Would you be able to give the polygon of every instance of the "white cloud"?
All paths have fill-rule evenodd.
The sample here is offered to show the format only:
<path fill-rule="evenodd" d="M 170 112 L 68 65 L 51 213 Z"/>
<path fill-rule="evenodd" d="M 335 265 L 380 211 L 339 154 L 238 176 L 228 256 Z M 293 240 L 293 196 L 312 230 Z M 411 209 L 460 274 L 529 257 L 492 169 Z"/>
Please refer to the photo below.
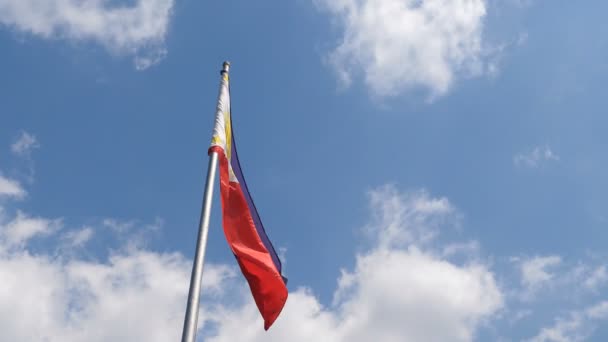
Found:
<path fill-rule="evenodd" d="M 597 322 L 608 319 L 608 301 L 602 301 L 584 309 L 572 311 L 565 317 L 559 317 L 555 319 L 555 323 L 551 326 L 542 328 L 538 334 L 528 341 L 531 342 L 574 342 L 585 341 L 589 339 L 596 327 Z"/>
<path fill-rule="evenodd" d="M 346 341 L 365 342 L 373 340 L 388 341 L 472 341 L 481 322 L 492 315 L 502 304 L 502 298 L 491 274 L 482 266 L 459 267 L 418 251 L 376 251 L 360 258 L 353 273 L 343 275 L 336 293 L 341 299 L 336 307 L 324 307 L 309 291 L 302 289 L 292 292 L 285 310 L 273 328 L 267 333 L 261 331 L 259 318 L 254 306 L 250 304 L 228 311 L 221 315 L 210 315 L 217 318 L 218 332 L 208 341 L 219 342 L 240 340 L 249 342 L 264 341 Z"/>
<path fill-rule="evenodd" d="M 602 265 L 596 268 L 584 281 L 584 285 L 589 289 L 594 291 L 608 282 L 608 273 L 605 266 Z"/>
<path fill-rule="evenodd" d="M 466 255 L 464 256 L 474 255 L 478 254 L 480 247 L 478 241 L 471 241 L 464 243 L 452 243 L 445 246 L 442 251 L 442 255 L 445 257 L 451 257 L 457 255 Z"/>
<path fill-rule="evenodd" d="M 59 229 L 61 223 L 57 220 L 50 220 L 42 218 L 30 217 L 20 211 L 18 211 L 14 219 L 1 227 L 0 234 L 0 238 L 2 241 L 3 247 L 20 247 L 26 244 L 30 240 L 35 237 L 48 235 Z"/>
<path fill-rule="evenodd" d="M 62 223 L 63 219 L 51 219 L 29 215 L 18 210 L 14 214 L 0 206 L 0 323 L 2 340 L 31 342 L 46 341 L 78 342 L 83 341 L 153 341 L 163 342 L 180 339 L 192 263 L 179 253 L 158 253 L 141 248 L 139 232 L 134 222 L 128 223 L 107 219 L 101 227 L 112 226 L 121 238 L 119 246 L 105 246 L 110 249 L 108 257 L 101 260 L 92 257 L 89 251 L 78 253 L 77 249 L 93 238 L 94 227 L 87 227 L 76 230 L 67 230 Z M 226 288 L 226 279 L 237 275 L 233 267 L 208 263 L 203 281 L 203 300 L 207 302 L 223 293 Z M 158 225 L 160 220 L 141 228 L 147 233 Z M 207 312 L 202 312 L 201 317 L 203 322 Z"/>
<path fill-rule="evenodd" d="M 14 341 L 177 341 L 181 333 L 189 274 L 189 264 L 180 254 L 164 254 L 139 250 L 123 254 L 115 254 L 105 263 L 73 259 L 58 261 L 47 255 L 33 255 L 26 251 L 0 257 L 0 275 L 3 281 L 0 291 L 0 314 L 3 339 Z M 205 282 L 208 289 L 210 279 L 222 280 L 222 269 L 207 264 Z"/>
<path fill-rule="evenodd" d="M 101 0 L 2 0 L 0 4 L 0 23 L 5 25 L 17 31 L 49 39 L 65 39 L 73 41 L 92 41 L 102 45 L 114 54 L 136 56 L 137 68 L 144 68 L 156 63 L 165 55 L 158 51 L 164 51 L 164 43 L 168 30 L 174 0 L 137 0 L 117 5 L 117 1 Z"/>
<path fill-rule="evenodd" d="M 69 231 L 62 236 L 63 240 L 67 243 L 68 246 L 73 248 L 77 247 L 81 247 L 85 245 L 93 236 L 95 231 L 90 227 L 86 227 L 79 230 L 75 230 Z"/>
<path fill-rule="evenodd" d="M 574 312 L 567 318 L 558 318 L 553 326 L 542 328 L 538 335 L 527 341 L 530 342 L 575 342 L 584 341 L 587 335 L 582 332 L 583 327 L 585 323 L 583 315 L 578 312 Z"/>
<path fill-rule="evenodd" d="M 540 147 L 535 147 L 535 148 L 525 153 L 521 153 L 516 155 L 513 159 L 514 164 L 519 167 L 524 167 L 535 168 L 541 165 L 541 163 L 551 161 L 559 161 L 560 157 L 552 151 L 550 147 L 546 146 Z"/>
<path fill-rule="evenodd" d="M 426 191 L 420 191 L 403 194 L 397 191 L 395 187 L 388 185 L 370 192 L 369 197 L 372 214 L 372 220 L 366 229 L 381 247 L 400 246 L 412 243 L 423 244 L 432 240 L 438 233 L 438 229 L 447 222 L 452 222 L 457 219 L 454 215 L 455 210 L 446 198 L 431 198 Z"/>
<path fill-rule="evenodd" d="M 34 237 L 52 239 L 61 228 L 56 220 L 33 218 L 19 213 L 7 222 L 0 222 L 0 279 L 0 326 L 3 340 L 31 342 L 44 341 L 118 341 L 174 341 L 179 339 L 183 322 L 191 263 L 178 253 L 158 253 L 136 248 L 121 248 L 112 252 L 106 261 L 91 260 L 63 250 L 33 252 L 29 243 Z M 234 268 L 222 265 L 207 264 L 205 270 L 203 295 L 206 301 L 223 292 L 226 279 L 235 276 Z M 68 234 L 76 244 L 92 237 L 89 228 Z"/>
<path fill-rule="evenodd" d="M 11 151 L 16 155 L 29 157 L 32 150 L 40 146 L 35 136 L 27 132 L 23 131 L 19 137 L 11 146 Z"/>
<path fill-rule="evenodd" d="M 453 84 L 458 76 L 467 76 L 480 75 L 487 71 L 486 61 L 488 52 L 483 46 L 482 32 L 486 10 L 485 0 L 312 0 L 322 9 L 335 16 L 338 26 L 344 31 L 339 44 L 329 55 L 328 60 L 343 82 L 348 85 L 354 76 L 362 75 L 366 84 L 375 95 L 384 96 L 396 95 L 411 88 L 423 88 L 429 90 L 432 96 L 445 94 Z"/>
<path fill-rule="evenodd" d="M 0 199 L 3 197 L 9 197 L 22 198 L 26 193 L 21 186 L 17 181 L 5 178 L 0 174 Z"/>
<path fill-rule="evenodd" d="M 425 192 L 402 194 L 392 187 L 384 187 L 371 192 L 370 197 L 375 217 L 371 225 L 379 225 L 370 230 L 377 234 L 374 247 L 357 256 L 355 268 L 351 271 L 344 270 L 338 280 L 338 286 L 334 294 L 334 305 L 325 308 L 307 288 L 292 291 L 284 312 L 269 332 L 262 332 L 260 319 L 253 304 L 224 308 L 212 315 L 216 332 L 206 337 L 211 342 L 244 341 L 250 342 L 263 341 L 354 341 L 472 341 L 482 322 L 492 317 L 503 304 L 503 296 L 495 281 L 492 273 L 482 264 L 471 261 L 465 265 L 456 265 L 433 251 L 419 246 L 420 241 L 415 238 L 424 229 L 437 229 L 437 223 L 445 218 L 445 214 L 453 210 L 447 199 L 432 198 Z M 393 236 L 398 238 L 399 243 L 390 243 L 380 236 Z"/>
<path fill-rule="evenodd" d="M 604 319 L 608 318 L 608 301 L 603 301 L 591 307 L 586 310 L 586 314 L 590 317 L 596 319 Z"/>
<path fill-rule="evenodd" d="M 549 300 L 562 305 L 566 303 L 579 304 L 597 296 L 608 282 L 608 277 L 605 266 L 596 259 L 565 260 L 561 256 L 555 255 L 547 256 L 523 257 L 513 257 L 510 261 L 519 275 L 519 284 L 514 280 L 509 287 L 509 298 L 514 300 L 513 304 L 524 306 L 517 308 L 526 310 L 533 309 L 533 305 Z"/>
<path fill-rule="evenodd" d="M 391 185 L 369 191 L 372 216 L 365 228 L 370 235 L 371 244 L 356 255 L 354 265 L 337 274 L 332 304 L 324 305 L 309 288 L 292 289 L 284 311 L 270 331 L 264 333 L 260 316 L 242 277 L 234 266 L 209 264 L 205 267 L 203 309 L 200 313 L 200 334 L 205 341 L 218 342 L 305 341 L 348 342 L 387 341 L 471 341 L 479 339 L 479 332 L 505 319 L 514 330 L 519 321 L 535 319 L 538 312 L 534 307 L 510 308 L 505 305 L 507 289 L 499 285 L 489 266 L 478 258 L 481 248 L 476 241 L 438 243 L 443 228 L 459 223 L 458 212 L 447 198 L 433 197 L 427 191 L 401 192 Z M 179 253 L 160 253 L 145 249 L 140 233 L 160 230 L 161 220 L 145 225 L 133 221 L 103 220 L 99 226 L 91 226 L 71 231 L 62 226 L 62 220 L 42 218 L 16 211 L 13 216 L 4 211 L 0 217 L 0 324 L 5 339 L 13 341 L 166 341 L 180 339 L 191 263 Z M 578 266 L 564 273 L 560 256 L 541 256 L 517 261 L 523 287 L 538 288 L 564 277 L 562 283 L 587 288 L 585 280 L 602 278 L 602 267 Z M 543 328 L 529 341 L 579 341 L 591 335 L 595 322 L 608 318 L 608 303 L 598 302 L 558 317 L 553 324 Z M 102 233 L 118 234 L 122 245 L 109 251 L 109 257 L 99 260 L 79 248 Z M 512 317 L 503 317 L 504 310 L 513 313 Z M 14 296 L 25 292 L 28 296 Z"/>
<path fill-rule="evenodd" d="M 124 240 L 127 236 L 129 241 L 126 241 L 127 246 L 131 248 L 142 248 L 146 246 L 151 237 L 158 237 L 164 223 L 162 219 L 156 218 L 153 223 L 143 224 L 133 220 L 118 220 L 110 218 L 106 218 L 101 222 L 101 227 L 105 228 L 118 236 Z"/>
<path fill-rule="evenodd" d="M 441 237 L 445 228 L 460 224 L 460 216 L 448 198 L 431 196 L 427 191 L 401 192 L 391 185 L 378 188 L 368 193 L 372 217 L 364 227 L 370 238 L 366 248 L 355 255 L 354 265 L 338 273 L 331 303 L 325 304 L 307 287 L 292 289 L 285 309 L 270 331 L 263 331 L 260 316 L 242 277 L 234 265 L 206 264 L 199 335 L 206 341 L 216 342 L 241 341 L 245 342 L 312 341 L 339 342 L 396 341 L 472 341 L 480 339 L 508 340 L 492 334 L 503 323 L 516 333 L 519 323 L 537 320 L 540 311 L 529 301 L 517 301 L 517 297 L 508 297 L 513 289 L 535 291 L 553 286 L 547 295 L 554 299 L 567 293 L 577 305 L 605 283 L 605 267 L 601 264 L 567 263 L 556 255 L 519 258 L 515 264 L 521 275 L 521 287 L 507 288 L 504 275 L 496 275 L 479 256 L 482 248 L 477 241 L 447 241 Z M 5 339 L 13 341 L 166 341 L 180 339 L 192 262 L 179 253 L 158 253 L 145 248 L 145 237 L 162 228 L 162 219 L 143 225 L 134 220 L 103 219 L 101 223 L 74 230 L 65 229 L 61 220 L 33 216 L 18 210 L 13 214 L 0 206 L 0 326 Z M 565 311 L 528 341 L 537 342 L 582 341 L 591 336 L 598 322 L 608 319 L 608 302 L 598 301 L 579 310 Z M 81 247 L 95 239 L 103 238 L 102 234 L 117 234 L 120 238 L 120 246 L 104 246 L 109 252 L 109 257 L 100 259 Z M 497 278 L 505 282 L 499 286 Z"/>
<path fill-rule="evenodd" d="M 453 210 L 448 199 L 431 197 L 424 191 L 402 194 L 390 186 L 370 192 L 374 212 L 381 214 L 376 222 L 381 225 L 372 230 L 378 235 L 389 234 L 412 237 L 393 244 L 376 237 L 373 247 L 357 256 L 354 269 L 344 271 L 338 278 L 334 304 L 326 308 L 309 290 L 302 288 L 292 291 L 284 312 L 269 332 L 263 331 L 259 315 L 241 276 L 236 280 L 235 266 L 207 264 L 204 277 L 205 304 L 200 316 L 201 333 L 207 341 L 348 341 L 368 341 L 373 338 L 385 341 L 419 340 L 430 341 L 471 341 L 482 323 L 493 316 L 503 305 L 502 294 L 488 268 L 474 259 L 460 266 L 442 257 L 440 251 L 435 252 L 426 240 L 417 240 L 423 229 L 436 230 Z M 117 234 L 130 236 L 122 240 L 123 247 L 111 252 L 108 260 L 94 260 L 61 250 L 32 252 L 31 243 L 34 238 L 51 240 L 57 237 L 78 247 L 93 238 L 92 227 L 59 234 L 65 229 L 59 220 L 34 218 L 18 211 L 15 217 L 0 220 L 0 279 L 0 327 L 6 340 L 17 341 L 164 341 L 177 340 L 181 332 L 191 263 L 178 253 L 156 253 L 130 243 L 131 236 L 138 240 L 136 223 L 105 219 L 101 227 L 111 227 Z M 28 296 L 14 296 L 25 292 Z"/>
<path fill-rule="evenodd" d="M 159 48 L 154 51 L 142 56 L 137 56 L 134 61 L 137 70 L 144 70 L 148 68 L 161 62 L 166 56 L 168 52 L 165 48 Z"/>
<path fill-rule="evenodd" d="M 561 302 L 558 312 L 564 312 L 553 319 L 553 323 L 540 329 L 537 335 L 525 341 L 534 342 L 571 342 L 586 341 L 593 337 L 598 322 L 608 320 L 608 301 L 601 301 L 595 302 L 589 300 L 606 281 L 606 273 L 605 266 L 593 266 L 579 261 L 576 265 L 568 269 L 564 264 L 561 257 L 555 256 L 536 257 L 521 261 L 522 277 L 522 282 L 524 286 L 524 299 L 532 299 L 531 294 L 540 294 L 539 290 L 543 289 L 543 296 L 553 302 Z M 562 307 L 571 304 L 580 305 L 586 303 L 582 308 L 566 311 Z M 527 309 L 535 310 L 532 306 Z"/>
<path fill-rule="evenodd" d="M 524 285 L 526 289 L 533 291 L 538 289 L 554 278 L 554 275 L 551 273 L 550 268 L 560 265 L 562 259 L 558 256 L 547 256 L 543 257 L 535 257 L 521 261 L 520 266 L 522 284 Z"/>
<path fill-rule="evenodd" d="M 460 218 L 448 199 L 432 197 L 427 191 L 399 192 L 394 186 L 385 186 L 369 192 L 372 218 L 365 228 L 371 235 L 371 246 L 356 255 L 354 266 L 337 275 L 333 303 L 325 305 L 307 288 L 292 289 L 284 311 L 270 331 L 263 332 L 261 319 L 243 279 L 234 266 L 207 264 L 204 277 L 203 308 L 200 313 L 200 336 L 210 342 L 313 341 L 341 342 L 394 341 L 472 341 L 477 339 L 480 330 L 501 320 L 506 298 L 493 273 L 477 256 L 480 248 L 477 242 L 437 243 L 442 228 L 456 224 Z M 13 217 L 0 216 L 0 328 L 8 341 L 160 341 L 177 340 L 181 334 L 191 262 L 178 253 L 157 253 L 141 247 L 139 230 L 147 232 L 159 226 L 159 221 L 144 226 L 136 222 L 105 219 L 97 229 L 122 236 L 120 247 L 111 251 L 107 259 L 97 260 L 76 251 L 88 241 L 98 237 L 93 226 L 71 231 L 63 227 L 60 220 L 35 217 L 17 211 Z M 566 273 L 553 270 L 564 263 L 559 256 L 542 256 L 517 260 L 523 286 L 537 289 L 554 280 L 587 288 L 586 279 L 601 279 L 602 267 L 578 266 Z M 608 318 L 608 303 L 599 302 L 560 316 L 550 325 L 542 328 L 529 342 L 581 341 L 590 336 L 597 322 Z M 506 317 L 511 330 L 525 317 L 533 319 L 537 313 L 532 306 L 514 309 L 513 319 Z M 56 238 L 65 244 L 49 251 L 31 248 L 31 242 L 46 239 L 51 243 Z M 454 263 L 451 256 L 465 257 Z M 14 293 L 29 293 L 24 298 Z"/>

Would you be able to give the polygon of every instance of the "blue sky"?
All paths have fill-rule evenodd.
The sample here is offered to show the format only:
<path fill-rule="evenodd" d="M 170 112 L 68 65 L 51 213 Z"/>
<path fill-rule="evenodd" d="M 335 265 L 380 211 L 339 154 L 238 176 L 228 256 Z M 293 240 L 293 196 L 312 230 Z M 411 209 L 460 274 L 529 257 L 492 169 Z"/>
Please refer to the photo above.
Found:
<path fill-rule="evenodd" d="M 0 300 L 0 328 L 14 341 L 168 341 L 180 338 L 221 65 L 230 59 L 233 119 L 244 173 L 270 237 L 284 258 L 291 293 L 285 310 L 271 330 L 266 332 L 222 234 L 218 196 L 213 208 L 199 335 L 207 341 L 422 341 L 605 341 L 608 335 L 603 323 L 608 319 L 606 229 L 608 222 L 607 139 L 603 80 L 608 76 L 608 38 L 604 36 L 607 4 L 508 0 L 306 0 L 260 3 L 236 1 L 200 2 L 187 0 L 79 1 L 0 0 L 0 116 Z"/>

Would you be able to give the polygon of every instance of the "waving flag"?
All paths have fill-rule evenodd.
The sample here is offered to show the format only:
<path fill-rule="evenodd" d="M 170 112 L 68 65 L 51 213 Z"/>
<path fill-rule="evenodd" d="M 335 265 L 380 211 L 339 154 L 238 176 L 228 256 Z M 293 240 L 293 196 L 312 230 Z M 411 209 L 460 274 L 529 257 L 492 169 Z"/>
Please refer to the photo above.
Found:
<path fill-rule="evenodd" d="M 229 82 L 228 72 L 223 71 L 212 142 L 208 153 L 216 152 L 219 156 L 220 186 L 223 214 L 223 225 L 226 238 L 248 283 L 257 306 L 264 320 L 264 326 L 266 330 L 273 324 L 283 308 L 288 296 L 286 281 L 281 272 L 281 262 L 273 246 L 267 236 L 248 189 L 239 163 L 231 121 Z"/>

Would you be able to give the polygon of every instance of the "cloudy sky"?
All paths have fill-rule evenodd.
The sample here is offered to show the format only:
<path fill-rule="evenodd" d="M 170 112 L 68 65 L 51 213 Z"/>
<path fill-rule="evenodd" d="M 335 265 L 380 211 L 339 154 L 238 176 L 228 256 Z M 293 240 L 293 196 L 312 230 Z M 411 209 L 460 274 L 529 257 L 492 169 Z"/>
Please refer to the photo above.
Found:
<path fill-rule="evenodd" d="M 180 338 L 197 228 L 221 63 L 230 59 L 233 118 L 244 172 L 267 230 L 284 261 L 290 293 L 285 310 L 267 333 L 222 234 L 218 196 L 213 208 L 198 339 L 213 342 L 519 341 L 608 341 L 608 178 L 608 122 L 604 81 L 608 76 L 608 38 L 605 17 L 608 3 L 535 0 L 307 0 L 285 1 L 99 0 L 0 0 L 0 332 L 6 341 L 176 341 Z"/>

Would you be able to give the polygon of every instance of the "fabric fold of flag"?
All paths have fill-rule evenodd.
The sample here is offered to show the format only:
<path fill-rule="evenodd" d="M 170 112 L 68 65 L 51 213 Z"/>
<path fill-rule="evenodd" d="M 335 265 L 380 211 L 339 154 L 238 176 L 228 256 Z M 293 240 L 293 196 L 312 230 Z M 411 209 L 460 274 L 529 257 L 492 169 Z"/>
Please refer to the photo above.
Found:
<path fill-rule="evenodd" d="M 223 228 L 228 243 L 237 260 L 240 268 L 248 283 L 255 302 L 264 320 L 264 329 L 268 330 L 279 315 L 284 306 L 288 296 L 286 280 L 281 274 L 282 269 L 281 262 L 265 231 L 244 179 L 238 158 L 231 121 L 229 79 L 228 73 L 223 71 L 212 142 L 208 153 L 217 152 L 219 160 Z"/>

